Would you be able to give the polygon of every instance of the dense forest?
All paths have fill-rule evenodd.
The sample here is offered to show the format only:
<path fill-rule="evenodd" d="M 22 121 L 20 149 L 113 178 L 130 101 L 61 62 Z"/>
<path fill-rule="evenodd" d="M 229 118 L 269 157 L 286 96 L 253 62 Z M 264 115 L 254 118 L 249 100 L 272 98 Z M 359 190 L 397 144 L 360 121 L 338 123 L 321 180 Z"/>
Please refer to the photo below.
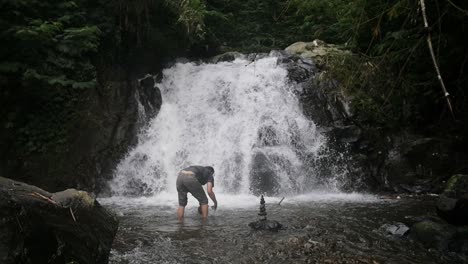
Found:
<path fill-rule="evenodd" d="M 394 1 L 372 0 L 316 0 L 312 1 L 290 0 L 181 0 L 174 1 L 154 0 L 41 1 L 32 0 L 1 0 L 0 23 L 0 83 L 2 87 L 0 98 L 0 150 L 2 154 L 2 169 L 5 174 L 6 168 L 20 168 L 30 157 L 53 153 L 59 156 L 67 152 L 79 122 L 83 117 L 90 91 L 99 91 L 111 77 L 110 71 L 118 68 L 130 78 L 150 72 L 154 73 L 175 57 L 201 58 L 228 51 L 238 51 L 246 53 L 267 52 L 273 49 L 283 49 L 294 42 L 321 39 L 328 43 L 339 44 L 353 52 L 330 62 L 330 72 L 338 81 L 344 92 L 353 98 L 353 107 L 357 115 L 356 121 L 363 127 L 377 127 L 390 130 L 411 129 L 423 134 L 457 138 L 466 146 L 468 109 L 466 64 L 468 60 L 468 2 L 461 0 L 442 0 L 426 1 L 426 10 L 429 27 L 425 29 L 420 0 L 398 0 Z M 428 33 L 431 38 L 436 61 L 449 95 L 444 95 L 428 47 Z M 447 108 L 447 98 L 452 105 L 452 109 Z"/>

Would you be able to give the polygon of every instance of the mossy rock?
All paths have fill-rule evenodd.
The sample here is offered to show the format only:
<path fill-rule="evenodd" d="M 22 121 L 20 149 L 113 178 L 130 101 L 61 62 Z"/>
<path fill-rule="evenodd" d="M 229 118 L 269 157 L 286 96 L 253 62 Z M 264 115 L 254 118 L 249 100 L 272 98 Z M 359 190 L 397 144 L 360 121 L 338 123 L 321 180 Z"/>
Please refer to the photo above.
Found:
<path fill-rule="evenodd" d="M 445 189 L 441 195 L 437 203 L 437 214 L 448 222 L 455 225 L 468 225 L 468 175 L 463 175 L 459 174 L 451 177 L 448 181 Z"/>
<path fill-rule="evenodd" d="M 324 41 L 317 39 L 311 42 L 297 42 L 292 44 L 285 49 L 286 53 L 293 55 L 297 55 L 303 58 L 312 59 L 316 63 L 321 65 L 327 63 L 327 58 L 331 57 L 336 56 L 350 55 L 352 53 L 340 46 L 325 43 Z"/>
<path fill-rule="evenodd" d="M 443 196 L 444 195 L 451 198 L 459 198 L 467 194 L 468 194 L 468 175 L 459 174 L 455 175 L 454 175 L 449 179 L 443 192 Z"/>
<path fill-rule="evenodd" d="M 440 223 L 428 220 L 427 220 L 414 224 L 411 228 L 410 235 L 418 240 L 427 247 L 435 248 L 441 250 L 445 250 L 448 248 L 449 242 L 455 233 L 456 232 L 455 228 L 449 225 L 444 223 Z"/>

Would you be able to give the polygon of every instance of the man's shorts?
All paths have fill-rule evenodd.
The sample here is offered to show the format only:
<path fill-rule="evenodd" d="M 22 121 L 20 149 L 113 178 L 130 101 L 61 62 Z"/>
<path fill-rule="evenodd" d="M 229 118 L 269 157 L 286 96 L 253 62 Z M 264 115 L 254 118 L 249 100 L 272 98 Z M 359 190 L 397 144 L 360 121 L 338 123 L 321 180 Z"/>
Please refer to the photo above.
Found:
<path fill-rule="evenodd" d="M 193 172 L 188 172 L 183 171 L 179 173 L 176 183 L 178 193 L 179 205 L 182 206 L 187 206 L 187 193 L 189 192 L 198 200 L 200 205 L 208 205 L 208 199 L 202 186 L 198 181 Z"/>

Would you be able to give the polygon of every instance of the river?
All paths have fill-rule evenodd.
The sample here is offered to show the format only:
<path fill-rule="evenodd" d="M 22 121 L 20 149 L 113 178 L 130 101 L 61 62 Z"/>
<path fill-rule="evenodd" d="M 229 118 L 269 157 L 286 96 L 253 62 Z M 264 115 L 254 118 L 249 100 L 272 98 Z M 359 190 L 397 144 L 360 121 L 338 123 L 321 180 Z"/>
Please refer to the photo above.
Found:
<path fill-rule="evenodd" d="M 210 211 L 208 222 L 202 222 L 197 212 L 196 200 L 190 196 L 184 223 L 178 223 L 176 216 L 176 198 L 166 194 L 149 198 L 136 198 L 132 199 L 120 197 L 107 198 L 100 201 L 119 213 L 120 227 L 111 254 L 110 263 L 120 264 L 129 263 L 374 263 L 463 263 L 455 255 L 443 254 L 435 250 L 428 250 L 407 235 L 403 237 L 392 236 L 381 229 L 381 225 L 399 222 L 411 223 L 413 218 L 433 215 L 434 197 L 428 196 L 379 199 L 375 196 L 358 194 L 315 193 L 287 198 L 279 205 L 280 198 L 266 197 L 267 219 L 279 221 L 284 227 L 279 232 L 253 231 L 247 224 L 256 220 L 259 206 L 257 197 L 245 196 L 219 195 L 219 208 L 216 212 Z"/>

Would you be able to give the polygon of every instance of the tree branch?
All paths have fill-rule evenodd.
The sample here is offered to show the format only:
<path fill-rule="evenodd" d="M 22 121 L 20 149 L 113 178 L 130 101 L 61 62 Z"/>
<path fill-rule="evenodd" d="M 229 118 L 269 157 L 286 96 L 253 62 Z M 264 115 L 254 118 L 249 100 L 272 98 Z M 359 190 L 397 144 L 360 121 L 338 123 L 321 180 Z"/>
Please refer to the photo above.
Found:
<path fill-rule="evenodd" d="M 431 34 L 427 19 L 426 13 L 426 9 L 424 0 L 420 0 L 421 9 L 424 23 L 424 26 L 427 32 L 427 42 L 430 53 L 436 73 L 437 73 L 437 77 L 439 81 L 443 92 L 447 102 L 447 104 L 453 118 L 455 119 L 455 117 L 451 103 L 449 96 L 450 96 L 445 86 L 445 84 L 441 75 L 440 71 L 434 52 L 432 44 Z"/>

